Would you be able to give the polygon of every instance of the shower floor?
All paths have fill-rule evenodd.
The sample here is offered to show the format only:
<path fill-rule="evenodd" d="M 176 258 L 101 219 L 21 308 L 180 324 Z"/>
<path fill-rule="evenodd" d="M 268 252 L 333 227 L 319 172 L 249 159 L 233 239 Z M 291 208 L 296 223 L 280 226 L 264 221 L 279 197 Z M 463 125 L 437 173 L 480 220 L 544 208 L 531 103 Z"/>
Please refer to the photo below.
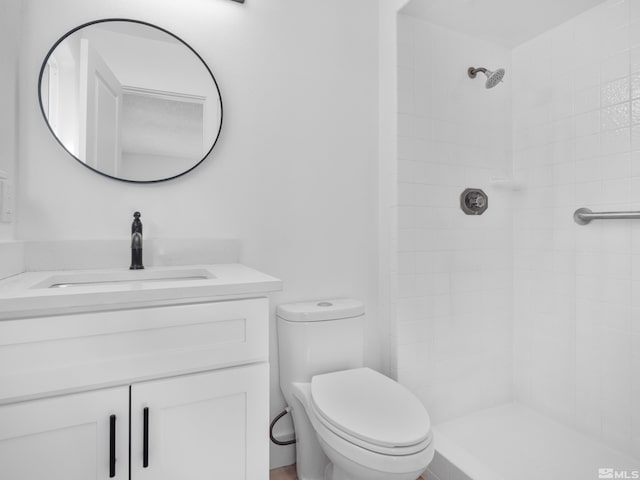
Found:
<path fill-rule="evenodd" d="M 532 410 L 517 404 L 508 404 L 503 406 L 485 410 L 434 426 L 437 453 L 426 475 L 426 480 L 593 480 L 613 478 L 640 478 L 640 461 L 610 448 L 604 444 L 554 421 Z M 614 469 L 613 473 L 600 469 Z"/>

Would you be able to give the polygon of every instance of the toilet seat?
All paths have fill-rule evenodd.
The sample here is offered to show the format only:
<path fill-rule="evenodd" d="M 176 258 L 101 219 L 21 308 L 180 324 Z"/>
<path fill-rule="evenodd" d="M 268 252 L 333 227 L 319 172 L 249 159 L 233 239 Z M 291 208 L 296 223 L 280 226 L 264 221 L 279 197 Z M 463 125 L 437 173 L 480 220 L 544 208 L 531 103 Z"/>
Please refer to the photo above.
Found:
<path fill-rule="evenodd" d="M 314 376 L 311 383 L 311 407 L 316 419 L 334 434 L 355 445 L 377 453 L 388 455 L 410 455 L 423 450 L 428 447 L 432 439 L 430 419 L 422 403 L 403 386 L 383 375 L 368 368 L 358 368 Z"/>
<path fill-rule="evenodd" d="M 313 405 L 311 383 L 301 383 L 293 382 L 292 387 L 293 396 L 300 402 L 318 441 L 323 450 L 333 463 L 341 463 L 343 468 L 348 465 L 355 469 L 360 470 L 364 469 L 367 473 L 360 476 L 369 480 L 414 479 L 422 473 L 434 456 L 434 450 L 433 434 L 430 430 L 426 440 L 418 445 L 406 447 L 382 447 L 371 444 L 349 435 L 333 426 L 325 420 Z"/>

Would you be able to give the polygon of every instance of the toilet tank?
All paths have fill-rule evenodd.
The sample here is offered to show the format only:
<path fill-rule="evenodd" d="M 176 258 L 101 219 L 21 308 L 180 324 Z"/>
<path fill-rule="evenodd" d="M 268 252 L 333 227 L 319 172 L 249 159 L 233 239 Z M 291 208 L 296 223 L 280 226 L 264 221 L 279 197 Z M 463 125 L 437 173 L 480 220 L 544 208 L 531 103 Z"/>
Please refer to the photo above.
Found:
<path fill-rule="evenodd" d="M 327 300 L 280 305 L 277 309 L 277 319 L 280 383 L 283 390 L 287 390 L 290 382 L 310 382 L 313 376 L 320 374 L 363 366 L 364 304 L 357 299 L 332 299 Z"/>

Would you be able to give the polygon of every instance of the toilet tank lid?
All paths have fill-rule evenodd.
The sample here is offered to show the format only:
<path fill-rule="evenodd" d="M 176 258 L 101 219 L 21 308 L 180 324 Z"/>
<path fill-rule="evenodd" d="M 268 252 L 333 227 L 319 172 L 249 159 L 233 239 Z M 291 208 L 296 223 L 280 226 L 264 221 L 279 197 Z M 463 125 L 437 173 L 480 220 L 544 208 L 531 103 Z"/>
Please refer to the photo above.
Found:
<path fill-rule="evenodd" d="M 281 305 L 277 307 L 277 316 L 285 320 L 295 322 L 308 322 L 332 320 L 350 318 L 360 316 L 364 314 L 364 304 L 359 300 L 347 298 L 342 298 L 338 299 L 331 299 L 285 304 Z"/>

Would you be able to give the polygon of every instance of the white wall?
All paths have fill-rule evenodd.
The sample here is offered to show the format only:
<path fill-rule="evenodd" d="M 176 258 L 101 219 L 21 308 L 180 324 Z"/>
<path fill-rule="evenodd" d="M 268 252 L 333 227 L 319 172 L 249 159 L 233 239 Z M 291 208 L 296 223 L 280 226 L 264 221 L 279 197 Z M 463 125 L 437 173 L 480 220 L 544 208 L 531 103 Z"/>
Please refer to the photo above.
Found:
<path fill-rule="evenodd" d="M 397 21 L 398 12 L 410 0 L 379 0 L 378 63 L 379 93 L 379 120 L 378 138 L 379 158 L 378 181 L 378 242 L 379 246 L 378 269 L 378 303 L 382 340 L 380 346 L 382 357 L 382 371 L 397 378 L 396 369 L 391 367 L 395 364 L 396 354 L 395 344 L 391 342 L 391 335 L 394 294 L 397 283 L 397 204 L 398 127 L 397 108 L 398 103 L 397 84 L 397 66 L 398 62 L 397 35 L 398 28 Z"/>
<path fill-rule="evenodd" d="M 510 82 L 486 91 L 482 73 L 475 81 L 468 78 L 467 67 L 505 68 L 510 72 L 510 50 L 480 39 L 464 35 L 409 16 L 398 15 L 398 130 L 397 285 L 393 336 L 396 352 L 394 369 L 399 381 L 411 388 L 424 402 L 435 423 L 510 400 L 512 393 L 512 224 L 509 192 L 499 190 L 492 185 L 491 178 L 510 176 L 510 148 L 511 124 Z M 489 195 L 489 208 L 482 216 L 467 216 L 460 209 L 460 195 L 465 188 L 481 188 Z"/>
<path fill-rule="evenodd" d="M 377 53 L 377 4 L 369 0 L 337 1 L 294 0 L 248 1 L 244 4 L 223 0 L 82 2 L 78 0 L 26 0 L 20 80 L 20 216 L 17 234 L 27 240 L 114 239 L 127 238 L 133 210 L 141 210 L 146 237 L 237 237 L 243 241 L 243 262 L 282 279 L 286 289 L 273 297 L 273 304 L 338 295 L 362 297 L 368 308 L 366 361 L 371 366 L 379 366 L 377 303 Z M 103 178 L 71 159 L 58 145 L 45 126 L 37 104 L 37 77 L 42 59 L 56 39 L 80 23 L 104 17 L 125 17 L 152 22 L 175 33 L 199 52 L 215 74 L 222 92 L 225 116 L 222 136 L 211 157 L 194 171 L 174 181 L 153 185 L 134 185 Z M 273 416 L 284 407 L 279 389 L 275 324 L 272 317 L 271 340 L 271 412 Z M 293 462 L 293 448 L 273 447 L 272 467 Z"/>
<path fill-rule="evenodd" d="M 10 176 L 11 183 L 15 183 L 17 159 L 18 83 L 18 49 L 20 33 L 20 27 L 21 4 L 20 0 L 7 0 L 0 3 L 0 59 L 2 63 L 0 70 L 0 169 Z M 14 234 L 13 223 L 0 223 L 0 241 L 13 239 Z"/>
<path fill-rule="evenodd" d="M 515 207 L 519 213 L 515 218 L 516 314 L 515 318 L 516 390 L 518 399 L 600 438 L 614 447 L 640 456 L 640 261 L 640 224 L 636 221 L 595 222 L 587 226 L 578 226 L 571 217 L 576 208 L 587 207 L 595 211 L 640 210 L 640 3 L 636 0 L 611 0 L 516 48 L 513 53 L 513 80 L 515 169 L 526 186 Z"/>

